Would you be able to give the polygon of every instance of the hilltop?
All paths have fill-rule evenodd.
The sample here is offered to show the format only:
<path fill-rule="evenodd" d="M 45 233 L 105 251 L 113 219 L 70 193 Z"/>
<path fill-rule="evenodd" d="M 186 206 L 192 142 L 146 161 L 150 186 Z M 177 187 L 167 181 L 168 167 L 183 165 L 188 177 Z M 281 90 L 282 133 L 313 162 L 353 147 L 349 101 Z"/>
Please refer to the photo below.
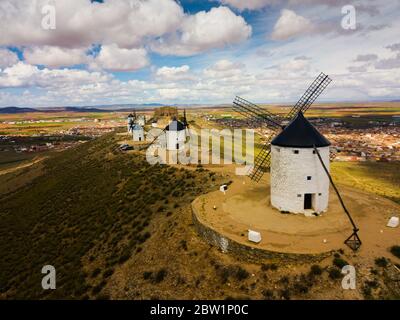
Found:
<path fill-rule="evenodd" d="M 395 264 L 386 258 L 378 256 L 375 262 L 358 259 L 348 250 L 335 252 L 319 261 L 306 262 L 294 259 L 286 263 L 274 259 L 250 260 L 222 252 L 199 237 L 192 222 L 191 202 L 200 195 L 217 190 L 220 184 L 230 182 L 232 175 L 226 168 L 205 168 L 200 165 L 191 167 L 156 165 L 150 166 L 142 153 L 131 151 L 122 154 L 116 146 L 121 138 L 114 132 L 52 156 L 30 167 L 0 176 L 0 298 L 43 299 L 291 299 L 337 299 L 388 298 L 399 297 L 399 288 L 393 285 L 391 270 L 384 267 Z M 348 263 L 356 263 L 359 274 L 357 290 L 342 290 L 340 268 Z M 57 289 L 48 291 L 41 290 L 41 268 L 49 263 L 57 269 Z"/>

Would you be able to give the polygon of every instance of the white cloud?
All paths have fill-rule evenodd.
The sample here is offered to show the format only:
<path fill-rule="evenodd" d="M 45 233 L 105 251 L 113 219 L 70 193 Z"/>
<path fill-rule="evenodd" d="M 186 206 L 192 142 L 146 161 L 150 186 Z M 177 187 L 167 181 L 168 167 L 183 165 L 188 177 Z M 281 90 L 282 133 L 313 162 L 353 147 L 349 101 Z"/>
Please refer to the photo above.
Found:
<path fill-rule="evenodd" d="M 225 59 L 222 59 L 217 61 L 214 65 L 204 70 L 204 75 L 211 78 L 228 78 L 238 76 L 241 74 L 245 75 L 244 74 L 245 70 L 244 71 L 245 66 L 241 63 L 233 62 L 229 60 Z"/>
<path fill-rule="evenodd" d="M 46 30 L 42 28 L 41 23 L 43 16 L 40 9 L 50 1 L 40 0 L 35 1 L 27 0 L 1 0 L 0 5 L 0 21 L 2 31 L 0 35 L 0 45 L 28 46 L 47 45 L 75 48 L 80 47 L 87 47 L 95 43 L 109 44 L 114 43 L 123 48 L 130 48 L 140 46 L 146 37 L 157 37 L 169 32 L 175 31 L 180 24 L 184 14 L 181 6 L 172 0 L 149 0 L 145 1 L 135 0 L 107 0 L 103 3 L 93 2 L 89 0 L 58 0 L 54 2 L 57 14 L 56 30 Z"/>
<path fill-rule="evenodd" d="M 194 76 L 190 74 L 190 68 L 187 64 L 179 67 L 170 67 L 164 66 L 156 70 L 156 75 L 157 79 L 166 80 L 176 81 L 185 80 L 195 80 Z"/>
<path fill-rule="evenodd" d="M 362 55 L 358 55 L 354 61 L 357 62 L 367 62 L 377 60 L 378 56 L 375 54 L 360 54 Z"/>
<path fill-rule="evenodd" d="M 146 50 L 142 48 L 136 49 L 128 49 L 120 48 L 114 44 L 112 45 L 106 45 L 102 46 L 101 50 L 97 57 L 96 57 L 91 65 L 92 68 L 99 68 L 111 71 L 135 71 L 144 67 L 148 65 L 149 63 Z"/>
<path fill-rule="evenodd" d="M 219 0 L 222 4 L 231 6 L 241 11 L 246 10 L 255 10 L 260 9 L 268 5 L 273 4 L 275 4 L 279 1 L 275 0 Z"/>
<path fill-rule="evenodd" d="M 0 49 L 0 68 L 8 67 L 18 62 L 18 58 L 17 55 L 9 50 L 5 49 Z"/>
<path fill-rule="evenodd" d="M 400 54 L 399 52 L 396 56 L 386 59 L 382 59 L 376 62 L 375 64 L 375 68 L 378 69 L 393 69 L 400 68 Z"/>
<path fill-rule="evenodd" d="M 386 48 L 391 50 L 392 51 L 400 51 L 400 43 L 393 43 L 395 44 L 388 45 Z"/>
<path fill-rule="evenodd" d="M 283 9 L 279 18 L 274 27 L 271 37 L 274 40 L 286 40 L 296 36 L 302 35 L 311 32 L 314 28 L 310 20 L 302 16 L 298 15 L 293 11 L 287 9 Z"/>
<path fill-rule="evenodd" d="M 228 7 L 212 8 L 209 12 L 202 11 L 190 16 L 186 16 L 182 24 L 177 33 L 168 36 L 160 39 L 156 42 L 154 42 L 151 48 L 158 53 L 166 55 L 171 55 L 188 56 L 197 54 L 213 48 L 220 48 L 227 45 L 236 44 L 245 40 L 250 37 L 252 29 L 241 16 L 236 15 Z"/>
<path fill-rule="evenodd" d="M 35 66 L 30 65 L 23 62 L 18 62 L 17 64 L 0 71 L 0 88 L 36 87 L 43 88 L 54 88 L 63 89 L 82 85 L 83 84 L 93 84 L 106 82 L 111 80 L 112 76 L 99 72 L 90 72 L 85 70 L 67 69 L 57 69 L 53 70 L 45 68 L 41 69 Z"/>
<path fill-rule="evenodd" d="M 87 63 L 89 59 L 87 55 L 85 49 L 72 49 L 56 47 L 46 46 L 36 47 L 29 48 L 24 51 L 24 57 L 27 63 L 35 65 L 44 65 L 52 68 L 70 66 Z"/>

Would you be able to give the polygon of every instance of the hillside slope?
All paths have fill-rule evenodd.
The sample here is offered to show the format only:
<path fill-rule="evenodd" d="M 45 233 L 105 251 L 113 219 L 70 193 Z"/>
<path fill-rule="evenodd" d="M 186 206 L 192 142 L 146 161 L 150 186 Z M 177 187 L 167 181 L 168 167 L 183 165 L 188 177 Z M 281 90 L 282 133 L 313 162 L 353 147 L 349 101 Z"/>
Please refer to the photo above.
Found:
<path fill-rule="evenodd" d="M 195 195 L 206 191 L 212 182 L 208 172 L 187 171 L 165 166 L 150 166 L 141 153 L 124 154 L 115 150 L 116 142 L 114 134 L 110 134 L 57 155 L 45 161 L 42 166 L 40 175 L 27 180 L 24 186 L 10 192 L 1 196 L 0 205 L 0 298 L 93 298 L 101 296 L 102 290 L 117 265 L 122 264 L 141 249 L 146 240 L 152 236 L 148 228 L 155 216 L 168 216 L 183 203 L 190 203 Z M 57 272 L 57 290 L 42 290 L 41 285 L 42 276 L 41 268 L 48 264 L 53 265 Z M 24 174 L 15 176 L 15 181 L 10 179 L 6 182 L 11 184 L 24 177 L 29 171 Z"/>

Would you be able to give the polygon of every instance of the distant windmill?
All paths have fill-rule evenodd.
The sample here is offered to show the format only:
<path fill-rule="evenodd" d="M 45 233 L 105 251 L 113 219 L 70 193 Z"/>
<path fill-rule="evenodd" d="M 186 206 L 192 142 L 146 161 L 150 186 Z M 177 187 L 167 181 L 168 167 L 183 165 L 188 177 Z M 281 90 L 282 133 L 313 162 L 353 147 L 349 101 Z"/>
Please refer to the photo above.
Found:
<path fill-rule="evenodd" d="M 322 72 L 313 82 L 300 99 L 293 107 L 286 116 L 282 117 L 274 114 L 244 99 L 237 96 L 233 103 L 233 109 L 250 120 L 257 120 L 267 125 L 273 132 L 263 146 L 255 159 L 254 164 L 249 173 L 249 177 L 256 182 L 260 181 L 264 173 L 271 167 L 271 204 L 280 210 L 297 213 L 305 213 L 309 208 L 319 212 L 326 210 L 328 204 L 329 182 L 331 183 L 340 200 L 341 204 L 353 227 L 353 233 L 345 242 L 351 249 L 356 250 L 360 247 L 361 243 L 357 233 L 359 231 L 345 205 L 330 175 L 328 167 L 329 163 L 329 142 L 302 116 L 329 84 L 332 80 Z M 286 127 L 284 123 L 289 123 Z"/>
<path fill-rule="evenodd" d="M 133 141 L 139 142 L 144 141 L 144 131 L 143 127 L 139 124 L 134 124 L 132 128 Z"/>
<path fill-rule="evenodd" d="M 148 149 L 152 145 L 164 134 L 166 139 L 166 149 L 170 151 L 178 150 L 182 149 L 186 140 L 187 135 L 186 130 L 188 128 L 188 124 L 186 118 L 186 112 L 184 109 L 184 115 L 182 123 L 175 116 L 172 120 L 150 143 L 142 149 Z"/>
<path fill-rule="evenodd" d="M 129 133 L 132 133 L 132 130 L 134 125 L 137 118 L 136 113 L 136 111 L 133 111 L 133 113 L 130 113 L 127 118 L 127 128 Z"/>

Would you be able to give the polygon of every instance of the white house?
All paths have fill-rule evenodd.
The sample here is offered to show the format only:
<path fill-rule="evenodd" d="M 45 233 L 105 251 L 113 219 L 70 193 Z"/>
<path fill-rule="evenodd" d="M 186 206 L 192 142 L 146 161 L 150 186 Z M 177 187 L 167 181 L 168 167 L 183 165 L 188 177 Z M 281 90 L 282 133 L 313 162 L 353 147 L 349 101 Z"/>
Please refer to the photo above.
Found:
<path fill-rule="evenodd" d="M 330 143 L 300 112 L 295 119 L 277 136 L 271 141 L 271 205 L 282 212 L 301 213 L 310 213 L 314 212 L 319 213 L 326 211 L 328 207 L 329 193 L 329 179 L 323 168 L 321 163 L 314 149 L 314 145 L 318 150 L 325 165 L 329 171 L 329 147 Z"/>
<path fill-rule="evenodd" d="M 144 141 L 144 132 L 143 127 L 138 124 L 136 124 L 132 127 L 133 141 Z"/>
<path fill-rule="evenodd" d="M 183 149 L 185 141 L 186 141 L 186 127 L 183 123 L 179 121 L 174 118 L 170 123 L 165 129 L 166 139 L 166 144 L 167 150 L 179 150 Z"/>

